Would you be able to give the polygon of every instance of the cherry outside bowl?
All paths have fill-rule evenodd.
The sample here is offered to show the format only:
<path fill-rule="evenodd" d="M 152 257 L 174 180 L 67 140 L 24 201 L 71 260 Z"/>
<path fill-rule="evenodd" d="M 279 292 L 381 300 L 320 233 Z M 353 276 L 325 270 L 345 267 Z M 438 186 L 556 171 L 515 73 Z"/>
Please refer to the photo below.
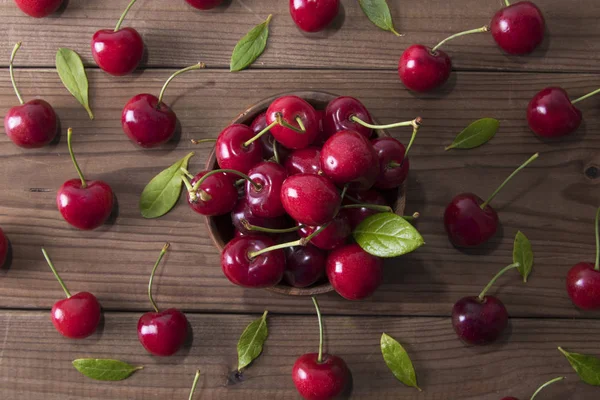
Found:
<path fill-rule="evenodd" d="M 287 95 L 294 95 L 304 99 L 319 110 L 324 110 L 327 105 L 330 101 L 338 96 L 330 93 L 314 91 L 299 91 L 283 93 L 264 99 L 251 106 L 231 122 L 233 124 L 241 124 L 250 125 L 256 116 L 265 111 L 272 102 L 279 97 Z M 219 251 L 222 251 L 228 241 L 232 240 L 234 233 L 234 229 L 229 215 L 214 217 L 205 217 L 210 237 Z M 304 288 L 296 288 L 283 283 L 277 285 L 266 289 L 266 290 L 280 294 L 298 296 L 310 296 L 330 292 L 334 290 L 331 284 L 327 282 L 323 282 Z M 389 205 L 390 203 L 396 214 L 404 216 L 405 206 L 406 181 L 399 189 L 385 192 L 381 192 L 388 198 Z M 214 148 L 209 157 L 207 164 L 207 170 L 218 169 L 218 164 L 216 158 Z M 385 130 L 375 130 L 374 137 L 385 137 L 390 136 Z"/>

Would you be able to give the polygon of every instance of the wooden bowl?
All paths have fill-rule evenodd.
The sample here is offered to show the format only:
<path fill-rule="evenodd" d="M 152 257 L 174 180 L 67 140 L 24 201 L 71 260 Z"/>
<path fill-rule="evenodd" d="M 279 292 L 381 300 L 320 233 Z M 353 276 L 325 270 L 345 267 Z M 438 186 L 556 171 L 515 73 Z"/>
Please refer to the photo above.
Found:
<path fill-rule="evenodd" d="M 294 95 L 303 98 L 317 109 L 324 110 L 327 105 L 330 101 L 338 96 L 330 93 L 314 91 L 300 91 L 294 92 L 283 93 L 264 99 L 250 107 L 231 122 L 233 124 L 241 124 L 250 125 L 255 117 L 266 110 L 271 103 L 276 99 L 285 95 Z M 234 228 L 229 214 L 216 217 L 205 217 L 208 228 L 209 234 L 218 250 L 221 252 L 225 246 L 234 236 Z M 273 292 L 287 295 L 302 296 L 310 296 L 330 292 L 334 290 L 331 284 L 327 282 L 318 284 L 304 288 L 297 288 L 282 283 L 270 288 L 265 289 Z M 406 182 L 399 189 L 386 192 L 383 193 L 397 215 L 404 215 L 405 205 Z M 214 148 L 209 157 L 207 164 L 207 170 L 219 169 L 216 157 Z M 375 137 L 382 137 L 390 136 L 385 130 L 375 130 Z"/>

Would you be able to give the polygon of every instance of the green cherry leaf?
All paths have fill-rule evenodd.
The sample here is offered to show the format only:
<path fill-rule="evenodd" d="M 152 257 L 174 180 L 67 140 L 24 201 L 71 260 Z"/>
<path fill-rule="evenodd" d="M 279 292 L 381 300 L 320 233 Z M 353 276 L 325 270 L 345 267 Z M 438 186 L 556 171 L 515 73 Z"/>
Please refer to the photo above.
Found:
<path fill-rule="evenodd" d="M 157 218 L 169 212 L 176 204 L 180 196 L 183 183 L 182 177 L 183 175 L 182 168 L 186 170 L 190 159 L 195 154 L 192 152 L 168 168 L 162 171 L 151 180 L 144 189 L 141 195 L 139 206 L 142 216 L 146 218 Z"/>
<path fill-rule="evenodd" d="M 531 272 L 533 267 L 534 257 L 531 244 L 528 238 L 520 231 L 518 231 L 515 238 L 514 242 L 513 255 L 513 263 L 520 263 L 518 269 L 523 277 L 523 281 L 527 283 L 527 279 Z"/>
<path fill-rule="evenodd" d="M 256 26 L 245 35 L 236 45 L 231 56 L 230 67 L 230 71 L 234 72 L 242 70 L 249 66 L 262 54 L 266 47 L 267 41 L 269 34 L 269 24 L 273 15 L 269 15 L 267 19 L 262 23 Z"/>
<path fill-rule="evenodd" d="M 353 233 L 354 238 L 361 248 L 370 254 L 380 257 L 396 257 L 411 252 L 420 247 L 425 243 L 423 238 L 413 225 L 400 216 L 393 213 L 386 212 L 373 215 L 367 218 L 358 225 Z"/>
<path fill-rule="evenodd" d="M 56 55 L 56 69 L 63 84 L 72 95 L 78 100 L 88 113 L 89 117 L 93 120 L 94 116 L 89 104 L 88 84 L 88 80 L 83 63 L 79 55 L 73 50 L 66 48 L 59 48 Z"/>
<path fill-rule="evenodd" d="M 588 355 L 576 353 L 571 353 L 566 351 L 560 347 L 557 349 L 565 356 L 579 376 L 581 380 L 590 385 L 596 386 L 600 386 L 600 359 L 596 357 Z"/>
<path fill-rule="evenodd" d="M 389 8 L 386 0 L 359 0 L 359 4 L 362 10 L 372 23 L 381 29 L 392 32 L 397 36 L 401 36 L 395 29 Z"/>
<path fill-rule="evenodd" d="M 77 359 L 72 362 L 73 366 L 82 374 L 85 376 L 95 380 L 106 381 L 118 381 L 123 380 L 132 375 L 136 371 L 145 368 L 141 366 L 134 366 L 118 360 L 110 359 L 95 359 L 87 358 L 85 359 Z"/>
<path fill-rule="evenodd" d="M 263 349 L 263 345 L 266 340 L 268 335 L 267 322 L 266 318 L 269 311 L 265 311 L 262 316 L 262 317 L 254 321 L 248 325 L 242 334 L 237 344 L 238 360 L 238 371 L 247 366 L 260 355 Z"/>
<path fill-rule="evenodd" d="M 457 135 L 452 144 L 446 147 L 445 150 L 455 149 L 470 149 L 478 147 L 486 143 L 494 137 L 499 127 L 499 122 L 497 119 L 489 118 L 482 118 L 470 124 L 470 125 Z"/>
<path fill-rule="evenodd" d="M 423 391 L 418 387 L 415 369 L 408 354 L 401 344 L 384 332 L 381 337 L 381 350 L 385 363 L 399 381 L 408 386 Z"/>

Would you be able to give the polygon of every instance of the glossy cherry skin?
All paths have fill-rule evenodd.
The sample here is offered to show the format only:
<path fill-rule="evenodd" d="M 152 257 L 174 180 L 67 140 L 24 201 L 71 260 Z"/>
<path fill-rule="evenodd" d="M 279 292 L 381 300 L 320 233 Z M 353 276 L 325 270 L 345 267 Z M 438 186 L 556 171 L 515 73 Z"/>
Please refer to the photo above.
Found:
<path fill-rule="evenodd" d="M 280 195 L 282 186 L 284 181 L 287 177 L 287 173 L 284 167 L 277 163 L 269 161 L 264 161 L 253 167 L 247 174 L 253 182 L 262 186 L 258 191 L 251 182 L 246 181 L 246 197 L 251 213 L 259 217 L 274 218 L 285 214 Z"/>
<path fill-rule="evenodd" d="M 199 189 L 196 194 L 196 198 L 192 199 L 188 193 L 186 196 L 188 203 L 193 210 L 201 215 L 212 216 L 224 215 L 232 211 L 235 207 L 238 201 L 238 191 L 230 177 L 223 173 L 218 173 L 210 176 L 201 184 Z M 203 171 L 196 175 L 191 182 L 192 186 L 205 175 L 209 172 Z M 202 201 L 201 191 L 209 195 L 209 199 Z"/>
<path fill-rule="evenodd" d="M 254 258 L 250 258 L 250 253 L 264 249 L 275 245 L 277 243 L 273 239 L 262 235 L 252 235 L 232 239 L 225 247 L 222 252 L 221 261 L 222 270 L 227 278 L 233 283 L 240 286 L 250 288 L 263 288 L 273 286 L 280 282 L 283 276 L 286 263 L 284 251 L 280 249 L 267 252 L 260 255 Z"/>
<path fill-rule="evenodd" d="M 247 230 L 244 226 L 243 220 L 247 221 L 250 225 L 274 229 L 282 229 L 293 226 L 292 225 L 289 220 L 284 216 L 272 218 L 258 217 L 251 212 L 247 199 L 243 196 L 238 202 L 231 214 L 232 223 L 234 226 L 240 233 L 245 235 L 256 234 L 257 232 Z M 261 231 L 260 235 L 270 236 L 270 234 L 262 233 Z"/>
<path fill-rule="evenodd" d="M 582 119 L 582 112 L 572 104 L 567 93 L 564 89 L 557 87 L 549 87 L 542 90 L 535 95 L 530 102 L 527 108 L 527 118 L 530 129 L 539 136 L 546 138 L 556 138 L 571 134 L 580 126 Z"/>
<path fill-rule="evenodd" d="M 396 188 L 402 185 L 408 176 L 410 165 L 409 160 L 405 158 L 406 149 L 403 144 L 394 138 L 390 137 L 383 137 L 372 140 L 372 143 L 378 157 L 380 168 L 380 172 L 374 186 L 381 189 L 389 189 Z M 392 162 L 401 166 L 390 166 Z"/>
<path fill-rule="evenodd" d="M 35 99 L 11 108 L 5 116 L 4 121 L 5 131 L 9 138 L 15 145 L 25 148 L 40 148 L 50 143 L 56 137 L 57 131 L 57 117 L 55 112 L 51 105 L 45 101 L 40 99 Z"/>
<path fill-rule="evenodd" d="M 270 131 L 260 136 L 260 142 L 264 159 L 270 159 L 274 157 L 274 149 L 273 149 L 275 140 L 273 136 Z M 262 131 L 268 126 L 266 118 L 266 112 L 263 112 L 256 117 L 253 121 L 250 127 L 255 134 L 257 134 Z M 282 144 L 277 143 L 277 151 L 281 164 L 285 161 L 290 152 L 290 150 L 281 145 Z"/>
<path fill-rule="evenodd" d="M 490 27 L 492 35 L 499 47 L 509 54 L 516 55 L 523 55 L 532 52 L 544 40 L 545 23 L 544 18 L 540 10 L 534 3 L 527 1 L 521 1 L 501 9 L 496 13 L 492 19 Z"/>
<path fill-rule="evenodd" d="M 373 294 L 380 285 L 383 277 L 382 260 L 365 252 L 358 244 L 350 244 L 336 248 L 330 253 L 326 262 L 326 272 L 330 282 L 338 294 L 349 300 L 358 300 L 363 299 Z"/>
<path fill-rule="evenodd" d="M 339 357 L 325 353 L 322 356 L 322 363 L 318 362 L 318 353 L 309 353 L 301 356 L 297 359 L 293 367 L 292 374 L 293 381 L 299 394 L 306 400 L 329 400 L 338 397 L 344 390 L 350 380 L 350 372 L 345 362 Z"/>
<path fill-rule="evenodd" d="M 568 294 L 574 305 L 582 309 L 587 310 L 600 309 L 600 271 L 596 271 L 593 264 L 583 262 L 577 264 L 570 269 L 567 275 L 566 285 Z"/>
<path fill-rule="evenodd" d="M 109 185 L 102 181 L 87 181 L 87 186 L 83 188 L 80 179 L 72 179 L 64 183 L 57 192 L 56 200 L 58 209 L 66 222 L 75 227 L 82 230 L 93 230 L 104 224 L 111 214 L 113 209 L 114 199 L 114 195 L 112 190 Z"/>
<path fill-rule="evenodd" d="M 310 226 L 317 226 L 325 224 L 333 219 L 341 203 L 341 198 L 338 190 L 332 182 L 324 176 L 311 174 L 298 174 L 289 177 L 284 181 L 281 192 L 281 199 L 284 209 L 293 219 L 302 224 Z"/>
<path fill-rule="evenodd" d="M 149 312 L 142 315 L 138 322 L 137 328 L 139 341 L 148 352 L 156 356 L 170 356 L 176 353 L 182 347 L 186 340 L 188 335 L 188 321 L 185 315 L 180 311 L 174 308 L 170 308 L 161 312 Z"/>
<path fill-rule="evenodd" d="M 196 9 L 205 10 L 211 9 L 216 7 L 220 5 L 221 4 L 223 0 L 186 0 L 186 2 Z"/>
<path fill-rule="evenodd" d="M 480 206 L 484 201 L 477 196 L 471 193 L 463 193 L 454 197 L 445 210 L 444 219 L 444 224 L 450 241 L 457 247 L 476 247 L 488 241 L 497 231 L 499 220 L 497 212 L 488 204 L 483 211 Z"/>
<path fill-rule="evenodd" d="M 116 76 L 121 76 L 126 75 L 134 71 L 138 66 L 143 56 L 144 48 L 144 43 L 142 38 L 136 29 L 126 27 L 115 32 L 113 29 L 105 29 L 97 31 L 93 36 L 91 43 L 92 54 L 95 61 L 100 68 L 111 75 Z"/>
<path fill-rule="evenodd" d="M 324 173 L 328 177 L 338 186 L 343 186 L 348 183 L 351 190 L 366 190 L 372 187 L 380 173 L 379 160 L 377 154 L 370 141 L 362 135 L 354 131 L 342 131 L 336 133 L 326 141 L 321 150 L 321 165 Z"/>
<path fill-rule="evenodd" d="M 159 104 L 157 96 L 149 94 L 138 94 L 129 100 L 123 110 L 121 120 L 123 130 L 132 141 L 142 147 L 147 148 L 157 147 L 169 141 L 173 136 L 175 132 L 177 119 L 175 114 L 168 105 L 163 102 Z"/>
<path fill-rule="evenodd" d="M 95 332 L 101 319 L 101 308 L 100 304 L 95 296 L 88 292 L 81 292 L 73 295 L 69 298 L 58 301 L 53 305 L 51 312 L 51 320 L 57 331 L 62 335 L 68 338 L 77 339 L 81 339 L 89 336 Z"/>
<path fill-rule="evenodd" d="M 219 135 L 215 147 L 216 157 L 220 168 L 225 169 L 232 169 L 247 174 L 250 169 L 263 160 L 263 155 L 261 146 L 255 141 L 247 146 L 243 145 L 249 140 L 256 135 L 247 125 L 233 124 L 226 127 Z"/>
<path fill-rule="evenodd" d="M 403 52 L 399 61 L 398 70 L 400 78 L 403 83 L 407 88 L 416 92 L 426 92 L 442 86 L 448 79 L 450 75 L 452 67 L 452 63 L 450 58 L 445 52 L 438 50 L 433 54 L 431 48 L 421 45 L 412 45 Z"/>
<path fill-rule="evenodd" d="M 329 224 L 324 230 L 311 239 L 310 243 L 322 250 L 332 250 L 337 247 L 343 245 L 352 232 L 349 218 L 345 211 L 347 210 L 341 210 L 338 214 Z M 299 235 L 304 238 L 321 228 L 320 226 L 316 227 L 304 226 L 299 231 Z"/>
<path fill-rule="evenodd" d="M 325 274 L 326 253 L 314 246 L 310 244 L 306 246 L 298 246 L 285 249 L 286 257 L 286 268 L 284 274 L 284 281 L 294 287 L 307 287 L 312 285 L 322 279 Z"/>
<path fill-rule="evenodd" d="M 302 30 L 306 32 L 317 32 L 322 30 L 325 28 L 334 20 L 338 13 L 339 7 L 339 0 L 289 0 L 289 7 L 291 16 L 296 25 Z"/>
<path fill-rule="evenodd" d="M 452 311 L 452 323 L 455 331 L 459 338 L 468 344 L 479 345 L 487 344 L 496 340 L 506 328 L 508 323 L 508 314 L 506 309 L 502 302 L 497 298 L 493 296 L 485 296 L 483 302 L 476 296 L 465 297 L 456 302 Z"/>
<path fill-rule="evenodd" d="M 25 13 L 35 18 L 42 18 L 47 16 L 57 11 L 63 2 L 63 0 L 15 0 L 15 2 L 20 9 Z"/>
<path fill-rule="evenodd" d="M 306 148 L 293 151 L 285 161 L 284 165 L 288 175 L 303 174 L 322 174 L 320 151 L 318 147 L 311 146 Z"/>
<path fill-rule="evenodd" d="M 270 131 L 276 140 L 284 146 L 290 149 L 300 149 L 308 146 L 315 141 L 320 132 L 320 123 L 317 112 L 308 102 L 296 96 L 283 96 L 272 102 L 266 112 L 267 124 L 270 124 L 277 120 L 276 115 L 279 113 L 286 122 L 295 127 L 300 128 L 295 118 L 300 118 L 305 128 L 305 132 L 300 133 L 279 125 L 275 125 Z"/>
<path fill-rule="evenodd" d="M 366 123 L 373 124 L 372 117 L 364 105 L 358 100 L 352 97 L 341 96 L 329 102 L 325 110 L 322 122 L 323 126 L 323 135 L 327 138 L 340 131 L 348 130 L 352 130 L 359 133 L 367 138 L 371 137 L 373 132 L 372 129 L 363 126 L 351 120 L 351 117 L 355 116 Z"/>
<path fill-rule="evenodd" d="M 9 247 L 9 243 L 8 239 L 1 228 L 0 229 L 0 267 L 1 269 L 4 265 L 6 261 L 8 253 Z"/>
<path fill-rule="evenodd" d="M 359 204 L 389 205 L 383 195 L 375 190 L 372 189 L 364 192 L 351 192 L 350 196 L 359 201 Z M 361 208 L 349 208 L 344 210 L 344 212 L 348 217 L 350 223 L 351 231 L 352 231 L 366 218 L 379 212 L 365 207 Z M 343 202 L 343 204 L 356 204 L 355 202 L 351 201 L 346 197 Z"/>

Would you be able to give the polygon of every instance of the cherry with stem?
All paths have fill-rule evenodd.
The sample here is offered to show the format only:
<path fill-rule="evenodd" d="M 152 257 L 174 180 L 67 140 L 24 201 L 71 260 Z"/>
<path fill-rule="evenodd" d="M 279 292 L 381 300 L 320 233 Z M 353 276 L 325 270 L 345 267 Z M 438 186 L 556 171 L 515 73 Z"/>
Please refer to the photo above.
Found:
<path fill-rule="evenodd" d="M 216 169 L 208 172 L 192 185 L 185 177 L 182 177 L 185 185 L 188 190 L 190 199 L 192 201 L 197 201 L 198 197 L 206 202 L 211 199 L 207 198 L 202 199 L 202 193 L 206 193 L 202 191 L 201 192 L 200 187 L 210 176 L 223 173 L 236 175 L 249 182 L 256 191 L 261 191 L 262 185 L 258 183 L 253 181 L 249 176 L 239 171 L 231 169 Z M 196 194 L 200 191 L 200 195 Z"/>

